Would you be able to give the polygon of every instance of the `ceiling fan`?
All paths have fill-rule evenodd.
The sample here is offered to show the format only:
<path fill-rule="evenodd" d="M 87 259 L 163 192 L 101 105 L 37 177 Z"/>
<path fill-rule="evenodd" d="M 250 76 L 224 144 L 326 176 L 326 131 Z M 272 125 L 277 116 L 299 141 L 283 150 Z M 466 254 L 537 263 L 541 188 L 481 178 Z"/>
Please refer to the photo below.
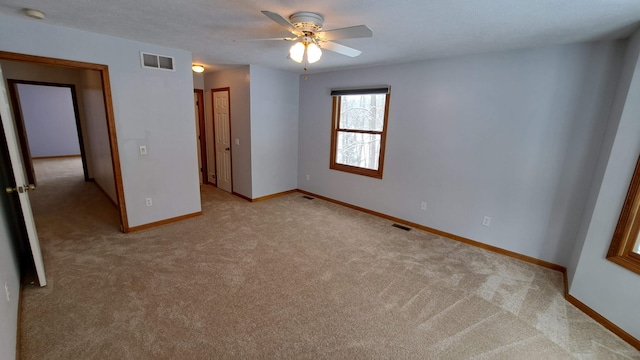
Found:
<path fill-rule="evenodd" d="M 264 39 L 265 40 L 276 40 L 295 41 L 296 43 L 290 48 L 289 57 L 298 63 L 306 62 L 304 70 L 306 71 L 306 63 L 314 63 L 318 61 L 322 54 L 322 49 L 332 51 L 346 56 L 353 57 L 359 56 L 362 52 L 356 49 L 333 42 L 331 40 L 372 37 L 374 32 L 365 25 L 361 25 L 324 31 L 322 31 L 324 17 L 318 13 L 303 11 L 297 12 L 291 15 L 288 20 L 279 14 L 269 11 L 262 11 L 262 13 L 286 29 L 295 36 L 286 38 Z"/>

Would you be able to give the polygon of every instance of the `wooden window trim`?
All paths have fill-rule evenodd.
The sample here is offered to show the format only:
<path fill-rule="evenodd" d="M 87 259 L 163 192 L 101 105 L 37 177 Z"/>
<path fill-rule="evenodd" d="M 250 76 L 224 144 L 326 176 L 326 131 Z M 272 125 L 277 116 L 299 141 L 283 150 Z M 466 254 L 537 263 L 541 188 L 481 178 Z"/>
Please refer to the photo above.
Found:
<path fill-rule="evenodd" d="M 383 123 L 383 131 L 372 131 L 352 129 L 341 129 L 339 126 L 339 117 L 341 105 L 341 96 L 333 96 L 332 121 L 331 149 L 330 158 L 330 169 L 366 176 L 375 178 L 382 179 L 383 175 L 386 141 L 390 94 L 387 92 L 385 99 L 385 107 Z M 370 134 L 381 135 L 380 148 L 378 164 L 379 165 L 377 170 L 368 169 L 359 167 L 342 164 L 336 162 L 337 148 L 337 140 L 339 132 L 344 132 Z"/>
<path fill-rule="evenodd" d="M 640 274 L 640 254 L 634 253 L 633 249 L 640 232 L 640 157 L 638 158 L 634 172 L 620 216 L 613 237 L 609 250 L 607 254 L 607 259 L 636 273 Z"/>

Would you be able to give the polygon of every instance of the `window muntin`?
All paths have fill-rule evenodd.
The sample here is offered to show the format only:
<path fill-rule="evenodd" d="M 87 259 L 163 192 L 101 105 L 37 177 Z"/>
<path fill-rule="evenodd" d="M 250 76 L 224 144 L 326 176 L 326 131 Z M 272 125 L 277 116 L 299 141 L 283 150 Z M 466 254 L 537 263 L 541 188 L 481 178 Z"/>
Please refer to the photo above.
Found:
<path fill-rule="evenodd" d="M 342 94 L 338 91 L 333 91 L 332 142 L 330 168 L 367 176 L 382 178 L 389 100 L 390 96 L 387 88 L 383 89 L 363 90 L 349 90 L 349 94 Z M 379 90 L 385 90 L 384 94 Z"/>

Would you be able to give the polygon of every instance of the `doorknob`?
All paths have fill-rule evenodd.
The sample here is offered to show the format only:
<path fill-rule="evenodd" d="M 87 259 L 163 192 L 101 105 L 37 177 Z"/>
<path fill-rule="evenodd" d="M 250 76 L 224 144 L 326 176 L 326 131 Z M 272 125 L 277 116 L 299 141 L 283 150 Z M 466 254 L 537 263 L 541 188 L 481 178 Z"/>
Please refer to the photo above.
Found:
<path fill-rule="evenodd" d="M 231 149 L 228 147 L 224 149 L 227 151 L 228 151 Z"/>
<path fill-rule="evenodd" d="M 35 188 L 37 187 L 33 184 L 28 184 L 30 185 L 18 186 L 16 188 L 10 187 L 6 187 L 5 189 L 6 193 L 10 194 L 15 192 L 22 193 L 26 191 L 33 190 L 37 189 Z"/>

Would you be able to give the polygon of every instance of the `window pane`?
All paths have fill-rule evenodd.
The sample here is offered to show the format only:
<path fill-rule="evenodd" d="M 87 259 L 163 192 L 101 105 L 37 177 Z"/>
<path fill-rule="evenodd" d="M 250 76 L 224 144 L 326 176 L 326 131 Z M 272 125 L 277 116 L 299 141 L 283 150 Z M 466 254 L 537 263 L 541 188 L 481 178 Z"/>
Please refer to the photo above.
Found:
<path fill-rule="evenodd" d="M 340 120 L 339 127 L 343 129 L 364 130 L 383 131 L 386 96 L 385 94 L 373 94 L 369 95 L 351 95 L 341 96 Z"/>
<path fill-rule="evenodd" d="M 378 170 L 381 135 L 377 134 L 338 132 L 336 158 L 336 163 L 364 168 L 374 170 Z"/>

